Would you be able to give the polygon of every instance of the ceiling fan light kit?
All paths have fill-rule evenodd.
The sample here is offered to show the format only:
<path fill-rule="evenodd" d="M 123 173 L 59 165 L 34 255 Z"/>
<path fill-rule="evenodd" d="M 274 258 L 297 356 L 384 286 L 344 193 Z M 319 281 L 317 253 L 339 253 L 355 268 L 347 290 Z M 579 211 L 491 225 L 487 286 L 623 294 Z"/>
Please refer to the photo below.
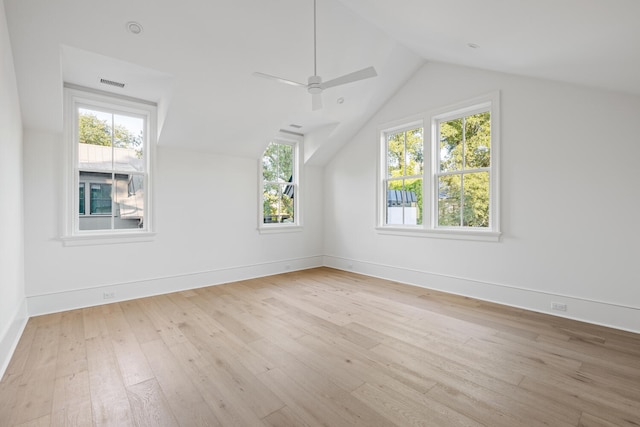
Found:
<path fill-rule="evenodd" d="M 325 89 L 358 81 L 377 76 L 377 72 L 373 66 L 368 67 L 336 78 L 323 83 L 321 77 L 317 75 L 317 44 L 316 40 L 317 36 L 316 23 L 316 0 L 313 3 L 314 9 L 313 13 L 314 25 L 314 74 L 308 77 L 308 82 L 305 84 L 279 77 L 259 72 L 254 72 L 253 75 L 282 83 L 305 88 L 312 96 L 312 110 L 318 110 L 322 108 L 322 101 L 321 94 Z"/>

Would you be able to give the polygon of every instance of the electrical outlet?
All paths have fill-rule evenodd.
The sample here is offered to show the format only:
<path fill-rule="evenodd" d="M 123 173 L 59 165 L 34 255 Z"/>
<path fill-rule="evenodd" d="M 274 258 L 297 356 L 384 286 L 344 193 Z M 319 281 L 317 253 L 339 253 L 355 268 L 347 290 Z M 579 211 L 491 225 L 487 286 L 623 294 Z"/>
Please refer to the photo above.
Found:
<path fill-rule="evenodd" d="M 551 308 L 552 310 L 561 311 L 567 311 L 567 305 L 563 303 L 553 302 L 551 302 Z"/>
<path fill-rule="evenodd" d="M 108 292 L 103 292 L 103 299 L 111 299 L 115 298 L 115 291 L 112 291 Z"/>

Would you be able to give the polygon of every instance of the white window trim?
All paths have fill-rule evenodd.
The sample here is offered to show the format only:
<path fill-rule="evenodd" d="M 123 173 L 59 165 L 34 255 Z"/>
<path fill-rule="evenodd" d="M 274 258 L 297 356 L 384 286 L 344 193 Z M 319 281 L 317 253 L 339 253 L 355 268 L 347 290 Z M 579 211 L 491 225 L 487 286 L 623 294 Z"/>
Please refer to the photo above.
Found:
<path fill-rule="evenodd" d="M 485 95 L 384 124 L 378 127 L 379 142 L 378 159 L 377 223 L 376 227 L 377 233 L 404 236 L 487 241 L 500 241 L 500 175 L 500 92 L 496 91 Z M 491 114 L 491 136 L 490 197 L 490 226 L 486 229 L 474 227 L 448 227 L 436 226 L 436 214 L 437 202 L 434 196 L 437 192 L 435 176 L 438 165 L 437 150 L 437 122 L 469 115 L 477 112 L 489 110 Z M 386 169 L 386 134 L 421 125 L 423 126 L 424 144 L 424 165 L 422 225 L 385 225 L 386 199 L 385 195 Z"/>
<path fill-rule="evenodd" d="M 64 129 L 63 134 L 65 146 L 64 159 L 62 218 L 61 230 L 59 239 L 66 246 L 90 245 L 141 242 L 153 240 L 155 236 L 154 227 L 153 177 L 155 160 L 155 150 L 157 135 L 157 105 L 152 102 L 117 95 L 65 83 L 64 90 Z M 95 230 L 79 230 L 78 206 L 77 189 L 79 185 L 79 179 L 77 175 L 78 153 L 76 117 L 77 106 L 97 107 L 146 117 L 146 139 L 144 148 L 146 162 L 145 167 L 145 208 L 144 229 Z"/>
<path fill-rule="evenodd" d="M 294 168 L 293 172 L 297 190 L 294 197 L 294 223 L 274 223 L 264 224 L 263 196 L 264 192 L 263 169 L 263 154 L 258 161 L 258 232 L 261 234 L 296 232 L 303 230 L 303 209 L 304 191 L 302 187 L 303 181 L 303 168 L 302 163 L 304 158 L 303 147 L 303 135 L 296 134 L 287 132 L 286 134 L 281 133 L 270 141 L 271 142 L 290 145 L 294 148 Z"/>

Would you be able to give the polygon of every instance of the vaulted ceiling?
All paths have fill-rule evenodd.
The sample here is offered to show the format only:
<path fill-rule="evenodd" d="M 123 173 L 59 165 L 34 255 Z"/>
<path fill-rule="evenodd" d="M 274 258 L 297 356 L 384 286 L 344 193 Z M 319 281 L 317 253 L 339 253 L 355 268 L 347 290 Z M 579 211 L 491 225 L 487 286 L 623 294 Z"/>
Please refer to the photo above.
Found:
<path fill-rule="evenodd" d="M 324 164 L 411 76 L 425 61 L 439 61 L 640 94 L 640 2 L 636 0 L 411 0 L 381 1 L 359 0 L 317 0 L 317 71 L 326 80 L 372 65 L 378 71 L 378 77 L 325 90 L 323 110 L 311 111 L 311 96 L 304 89 L 252 76 L 257 71 L 304 83 L 313 72 L 313 0 L 111 0 L 105 3 L 89 0 L 4 0 L 15 64 L 24 125 L 28 128 L 59 132 L 62 128 L 62 86 L 65 82 L 149 100 L 159 103 L 161 131 L 159 145 L 257 157 L 280 129 L 304 133 L 308 138 L 305 156 L 310 163 Z M 123 90 L 98 83 L 101 78 L 125 83 Z M 137 21 L 144 31 L 137 35 L 127 30 L 127 22 Z"/>

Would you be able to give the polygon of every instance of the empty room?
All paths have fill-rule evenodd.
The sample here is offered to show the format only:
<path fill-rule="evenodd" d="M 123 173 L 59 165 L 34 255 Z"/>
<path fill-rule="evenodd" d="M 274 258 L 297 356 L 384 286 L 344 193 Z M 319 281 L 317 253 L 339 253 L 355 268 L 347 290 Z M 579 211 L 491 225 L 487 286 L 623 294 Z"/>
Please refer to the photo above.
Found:
<path fill-rule="evenodd" d="M 633 0 L 397 0 L 175 0 L 0 0 L 0 426 L 640 426 L 640 236 L 638 179 L 640 152 L 640 2 Z"/>

